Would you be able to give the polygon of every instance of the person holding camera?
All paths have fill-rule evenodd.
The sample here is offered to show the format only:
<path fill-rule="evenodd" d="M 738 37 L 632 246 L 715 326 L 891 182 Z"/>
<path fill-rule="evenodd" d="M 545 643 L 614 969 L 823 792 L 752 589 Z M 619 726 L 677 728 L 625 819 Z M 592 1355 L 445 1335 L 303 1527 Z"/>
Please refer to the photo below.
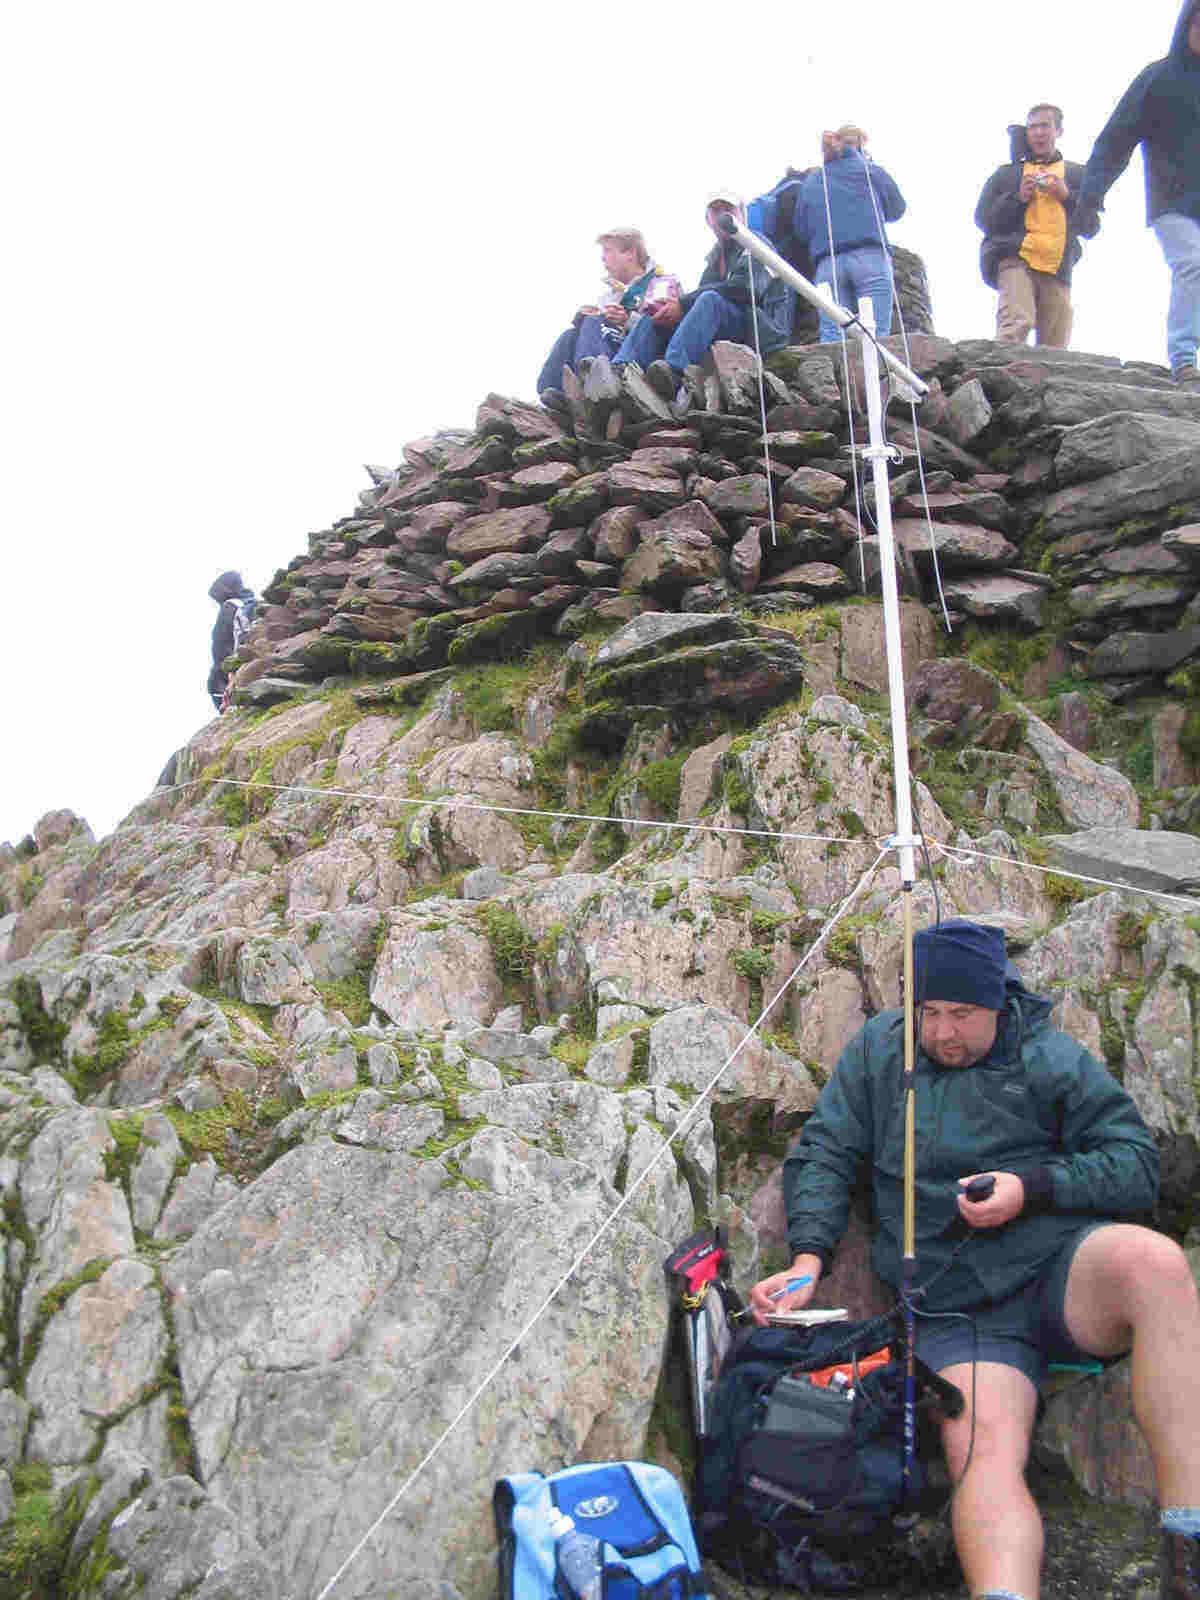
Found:
<path fill-rule="evenodd" d="M 998 291 L 996 340 L 1024 344 L 1031 330 L 1036 330 L 1037 344 L 1061 348 L 1069 344 L 1073 317 L 1070 296 L 1071 271 L 1082 253 L 1074 220 L 1084 171 L 1080 164 L 1065 161 L 1056 146 L 1063 127 L 1062 110 L 1046 102 L 1032 107 L 1024 125 L 1010 124 L 1011 159 L 988 178 L 976 208 L 975 221 L 985 234 L 979 255 L 983 280 Z"/>

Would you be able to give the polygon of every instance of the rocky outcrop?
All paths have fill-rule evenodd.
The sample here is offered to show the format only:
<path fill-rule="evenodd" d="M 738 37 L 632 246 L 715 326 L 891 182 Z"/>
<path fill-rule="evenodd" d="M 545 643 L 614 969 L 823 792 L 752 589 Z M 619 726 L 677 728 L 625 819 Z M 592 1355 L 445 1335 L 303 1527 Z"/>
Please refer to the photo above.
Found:
<path fill-rule="evenodd" d="M 451 1581 L 469 1600 L 491 1588 L 490 1484 L 502 1472 L 609 1456 L 670 1455 L 663 1428 L 670 1324 L 660 1262 L 701 1217 L 726 1225 L 743 1286 L 784 1259 L 779 1161 L 853 1031 L 899 995 L 903 937 L 877 542 L 857 540 L 856 504 L 874 505 L 840 448 L 848 401 L 829 350 L 797 345 L 770 359 L 765 453 L 752 353 L 719 346 L 680 416 L 648 386 L 587 374 L 558 412 L 490 395 L 470 430 L 419 441 L 270 585 L 236 680 L 236 705 L 175 754 L 172 775 L 99 844 L 71 813 L 53 813 L 0 858 L 0 1182 L 6 1213 L 0 1393 L 0 1518 L 48 1494 L 55 1523 L 44 1580 L 81 1594 L 315 1595 L 347 1561 L 346 1593 Z M 1196 866 L 1200 540 L 1187 463 L 1200 406 L 1150 367 L 915 334 L 911 356 L 934 388 L 919 418 L 893 400 L 887 426 L 905 458 L 891 485 L 904 592 L 901 621 L 922 871 L 913 896 L 916 922 L 959 913 L 1000 923 L 1023 976 L 1127 1086 L 1163 1149 L 1161 1227 L 1197 1245 Z M 1038 1450 L 1107 1501 L 1146 1499 L 1121 1365 L 1053 1399 Z M 865 1311 L 879 1302 L 857 1226 L 823 1291 Z"/>

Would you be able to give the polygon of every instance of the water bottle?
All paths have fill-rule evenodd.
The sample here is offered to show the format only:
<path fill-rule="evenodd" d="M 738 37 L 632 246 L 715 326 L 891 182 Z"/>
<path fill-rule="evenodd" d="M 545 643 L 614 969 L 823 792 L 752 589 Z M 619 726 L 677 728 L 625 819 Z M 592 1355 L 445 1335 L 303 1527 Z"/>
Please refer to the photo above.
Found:
<path fill-rule="evenodd" d="M 572 1518 L 552 1507 L 550 1511 L 550 1527 L 554 1538 L 558 1568 L 572 1595 L 578 1600 L 601 1600 L 603 1574 L 600 1542 L 593 1536 L 577 1529 Z"/>

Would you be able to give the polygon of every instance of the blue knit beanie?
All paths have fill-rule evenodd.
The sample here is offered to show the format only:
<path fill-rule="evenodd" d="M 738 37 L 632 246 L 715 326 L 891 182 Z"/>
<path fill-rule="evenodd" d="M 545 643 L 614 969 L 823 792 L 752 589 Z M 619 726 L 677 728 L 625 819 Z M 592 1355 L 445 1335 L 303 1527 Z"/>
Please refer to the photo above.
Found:
<path fill-rule="evenodd" d="M 918 933 L 913 940 L 916 1004 L 936 1000 L 981 1006 L 997 1011 L 1003 1010 L 1005 1004 L 1006 960 L 1003 930 L 960 919 L 952 919 Z"/>

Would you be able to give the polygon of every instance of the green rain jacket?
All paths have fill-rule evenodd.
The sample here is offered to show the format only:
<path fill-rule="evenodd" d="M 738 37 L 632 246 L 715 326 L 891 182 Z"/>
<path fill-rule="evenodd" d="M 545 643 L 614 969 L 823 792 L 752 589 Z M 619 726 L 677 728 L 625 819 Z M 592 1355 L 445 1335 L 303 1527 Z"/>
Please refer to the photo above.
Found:
<path fill-rule="evenodd" d="M 1090 1220 L 1145 1216 L 1157 1201 L 1159 1160 L 1156 1144 L 1129 1096 L 1092 1054 L 1048 1023 L 1052 1005 L 1010 977 L 996 1042 L 988 1056 L 968 1069 L 941 1068 L 918 1048 L 916 1062 L 916 1283 L 922 1308 L 964 1310 L 1009 1297 L 1030 1282 L 1070 1235 Z M 872 1019 L 846 1048 L 783 1168 L 789 1243 L 794 1253 L 818 1253 L 827 1265 L 846 1225 L 851 1194 L 869 1172 L 876 1224 L 872 1261 L 879 1276 L 898 1288 L 902 1276 L 904 1136 L 902 1012 L 888 1011 Z M 1026 1207 L 1018 1217 L 998 1229 L 968 1230 L 957 1212 L 958 1181 L 971 1173 L 1012 1171 L 1026 1182 Z"/>

